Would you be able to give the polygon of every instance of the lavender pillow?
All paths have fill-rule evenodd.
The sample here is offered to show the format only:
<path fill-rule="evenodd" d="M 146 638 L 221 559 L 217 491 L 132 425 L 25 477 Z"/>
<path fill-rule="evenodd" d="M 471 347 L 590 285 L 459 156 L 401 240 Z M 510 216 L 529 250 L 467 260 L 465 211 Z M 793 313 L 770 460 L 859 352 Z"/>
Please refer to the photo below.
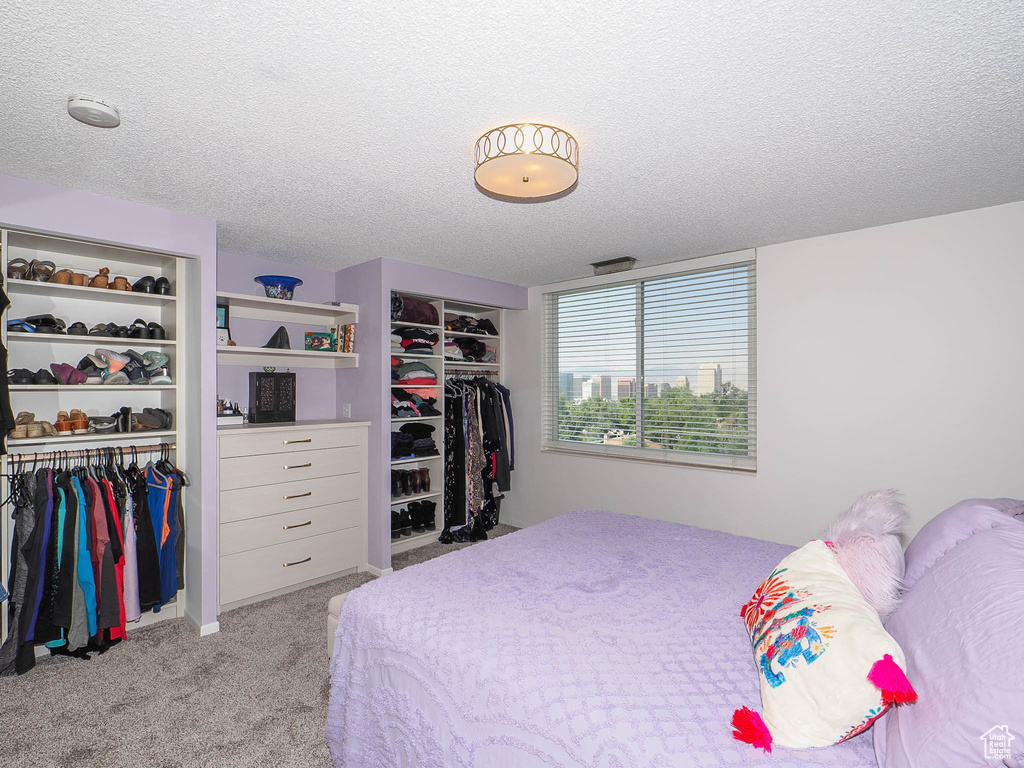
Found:
<path fill-rule="evenodd" d="M 1024 518 L 997 511 L 976 509 L 989 503 L 973 500 L 942 513 L 947 519 L 930 531 L 926 528 L 911 545 L 921 553 L 915 582 L 887 622 L 886 629 L 905 651 L 907 676 L 913 680 L 919 697 L 915 705 L 890 710 L 874 727 L 874 747 L 880 768 L 917 768 L 921 766 L 1024 766 L 1024 658 L 1021 628 L 1024 624 Z M 997 525 L 968 529 L 962 540 L 936 555 L 937 531 L 958 536 L 966 519 L 973 518 L 973 526 L 992 515 Z M 908 574 L 913 563 L 909 547 L 907 554 Z M 926 554 L 931 567 L 924 566 Z"/>
<path fill-rule="evenodd" d="M 905 553 L 906 568 L 903 583 L 905 589 L 912 587 L 925 571 L 956 545 L 978 531 L 1009 524 L 1014 515 L 1024 514 L 1024 501 L 1006 498 L 991 499 L 970 499 L 962 501 L 938 515 L 923 527 L 908 546 Z"/>

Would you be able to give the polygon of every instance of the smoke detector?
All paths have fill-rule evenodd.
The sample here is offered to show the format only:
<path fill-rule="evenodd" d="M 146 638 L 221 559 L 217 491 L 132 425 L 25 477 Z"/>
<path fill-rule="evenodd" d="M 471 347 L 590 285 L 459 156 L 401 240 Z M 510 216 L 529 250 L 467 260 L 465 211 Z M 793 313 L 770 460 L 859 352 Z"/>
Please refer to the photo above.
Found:
<path fill-rule="evenodd" d="M 117 108 L 91 96 L 74 95 L 69 97 L 67 109 L 69 114 L 77 120 L 88 125 L 105 128 L 114 128 L 120 125 L 120 116 Z"/>

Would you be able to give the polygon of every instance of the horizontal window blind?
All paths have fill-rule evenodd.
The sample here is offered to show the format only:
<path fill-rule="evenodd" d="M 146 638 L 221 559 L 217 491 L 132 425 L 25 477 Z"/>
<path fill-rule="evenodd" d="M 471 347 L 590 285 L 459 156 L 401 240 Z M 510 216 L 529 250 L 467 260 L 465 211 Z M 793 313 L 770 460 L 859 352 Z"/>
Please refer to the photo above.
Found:
<path fill-rule="evenodd" d="M 545 295 L 543 425 L 546 447 L 641 459 L 741 469 L 756 468 L 756 279 L 753 261 Z"/>

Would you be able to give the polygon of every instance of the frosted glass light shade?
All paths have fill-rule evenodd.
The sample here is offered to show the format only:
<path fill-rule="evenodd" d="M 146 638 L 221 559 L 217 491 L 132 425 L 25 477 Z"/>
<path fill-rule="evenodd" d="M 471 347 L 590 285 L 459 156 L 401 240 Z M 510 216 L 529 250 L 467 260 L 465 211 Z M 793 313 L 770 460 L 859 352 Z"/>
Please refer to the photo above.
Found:
<path fill-rule="evenodd" d="M 478 185 L 489 192 L 513 198 L 530 198 L 545 197 L 559 193 L 573 186 L 578 178 L 579 147 L 575 138 L 564 130 L 551 126 L 536 124 L 514 124 L 499 127 L 487 132 L 477 140 L 475 150 L 476 167 L 475 176 Z"/>

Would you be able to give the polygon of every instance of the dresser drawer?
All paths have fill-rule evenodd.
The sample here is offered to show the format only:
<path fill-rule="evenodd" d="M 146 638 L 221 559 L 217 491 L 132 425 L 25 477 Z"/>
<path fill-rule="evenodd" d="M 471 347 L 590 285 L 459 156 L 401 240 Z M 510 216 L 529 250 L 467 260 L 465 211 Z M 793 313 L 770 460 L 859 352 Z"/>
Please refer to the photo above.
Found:
<path fill-rule="evenodd" d="M 364 428 L 332 429 L 283 429 L 267 427 L 265 431 L 247 430 L 219 437 L 219 456 L 223 458 L 314 450 L 360 445 Z"/>
<path fill-rule="evenodd" d="M 353 500 L 339 503 L 222 524 L 220 528 L 220 552 L 222 556 L 293 541 L 360 525 L 363 506 L 362 500 Z"/>
<path fill-rule="evenodd" d="M 281 454 L 256 455 L 223 459 L 219 462 L 220 487 L 222 491 L 303 480 L 334 475 L 361 472 L 363 451 L 361 447 L 352 446 Z"/>
<path fill-rule="evenodd" d="M 361 526 L 220 557 L 220 600 L 225 604 L 286 587 L 360 565 L 363 549 L 362 538 L 365 534 Z"/>
<path fill-rule="evenodd" d="M 283 483 L 272 486 L 253 486 L 219 492 L 219 520 L 221 524 L 263 516 L 321 506 L 328 504 L 362 498 L 363 494 L 364 476 L 360 473 L 345 474 Z"/>

